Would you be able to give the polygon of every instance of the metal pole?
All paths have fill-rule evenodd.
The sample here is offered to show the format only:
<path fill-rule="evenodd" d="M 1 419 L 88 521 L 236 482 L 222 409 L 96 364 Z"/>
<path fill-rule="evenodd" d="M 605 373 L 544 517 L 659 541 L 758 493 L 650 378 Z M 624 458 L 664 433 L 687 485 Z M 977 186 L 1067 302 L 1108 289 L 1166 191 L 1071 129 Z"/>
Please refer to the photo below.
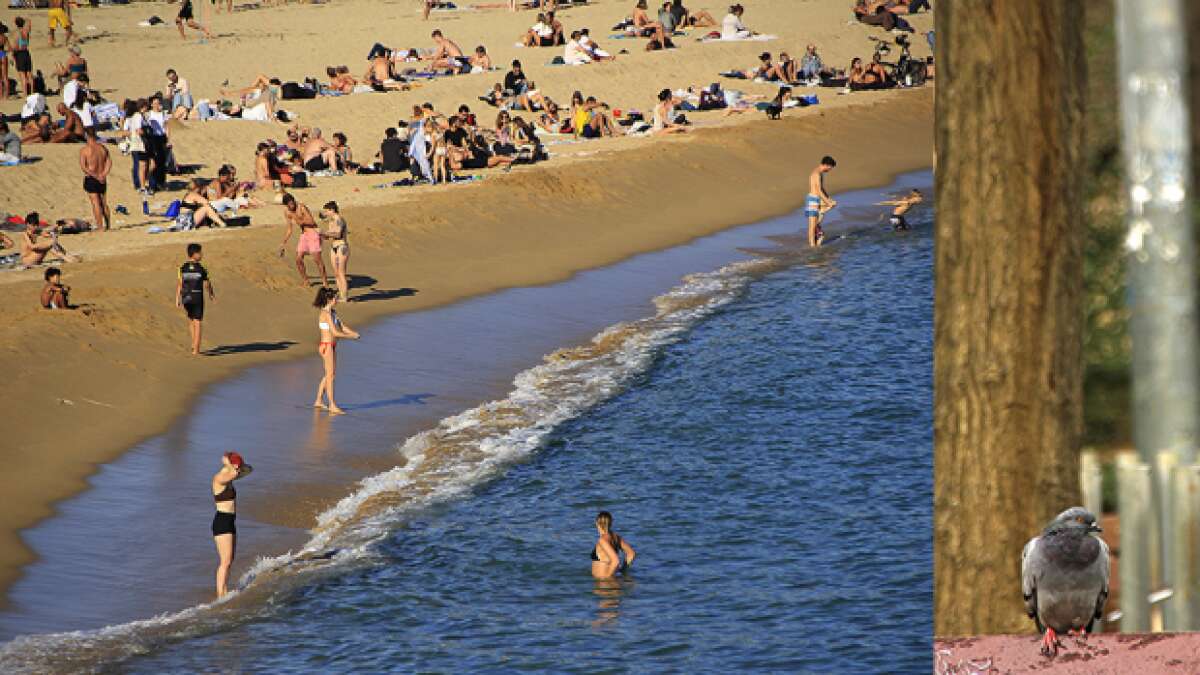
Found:
<path fill-rule="evenodd" d="M 1172 538 L 1175 542 L 1173 568 L 1175 575 L 1173 579 L 1173 595 L 1167 602 L 1166 618 L 1168 630 L 1181 631 L 1194 631 L 1200 628 L 1200 466 L 1177 466 L 1173 476 L 1173 523 Z"/>
<path fill-rule="evenodd" d="M 1119 561 L 1121 626 L 1122 632 L 1147 632 L 1151 625 L 1150 608 L 1147 599 L 1150 589 L 1151 545 L 1152 535 L 1150 529 L 1153 511 L 1151 496 L 1152 484 L 1149 466 L 1139 461 L 1135 455 L 1121 455 L 1117 464 L 1118 492 L 1118 506 L 1121 518 L 1120 531 L 1120 557 Z"/>
<path fill-rule="evenodd" d="M 1167 527 L 1171 522 L 1168 496 L 1159 489 L 1170 484 L 1169 463 L 1158 460 L 1160 453 L 1173 453 L 1181 466 L 1194 463 L 1200 405 L 1198 394 L 1195 249 L 1190 208 L 1190 141 L 1186 78 L 1188 63 L 1183 0 L 1116 0 L 1124 151 L 1128 191 L 1129 304 L 1131 316 L 1134 442 L 1143 460 L 1155 471 L 1153 502 L 1158 536 L 1151 576 L 1157 584 L 1171 585 L 1175 555 Z"/>
<path fill-rule="evenodd" d="M 1091 449 L 1081 451 L 1080 460 L 1080 483 L 1083 507 L 1100 519 L 1102 510 L 1102 471 L 1096 451 Z"/>

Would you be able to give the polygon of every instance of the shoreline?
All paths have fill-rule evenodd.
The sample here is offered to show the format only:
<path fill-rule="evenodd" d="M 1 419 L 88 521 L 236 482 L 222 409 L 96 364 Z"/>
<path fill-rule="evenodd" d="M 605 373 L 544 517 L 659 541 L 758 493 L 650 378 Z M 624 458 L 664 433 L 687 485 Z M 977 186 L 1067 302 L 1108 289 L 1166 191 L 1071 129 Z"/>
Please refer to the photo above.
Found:
<path fill-rule="evenodd" d="M 251 565 L 275 580 L 243 589 L 258 598 L 282 581 L 272 572 L 296 571 L 288 560 L 330 550 L 356 551 L 361 532 L 393 519 L 379 511 L 412 501 L 421 514 L 424 499 L 476 473 L 469 466 L 501 447 L 524 447 L 525 432 L 490 424 L 498 418 L 479 411 L 520 409 L 520 419 L 549 419 L 594 394 L 606 399 L 607 375 L 584 377 L 577 367 L 613 374 L 631 366 L 644 347 L 640 339 L 686 318 L 694 302 L 749 290 L 750 279 L 769 274 L 777 257 L 783 266 L 836 265 L 849 251 L 840 245 L 812 256 L 796 232 L 804 217 L 793 213 L 724 230 L 669 249 L 647 253 L 552 284 L 509 289 L 427 311 L 389 316 L 369 329 L 365 343 L 348 345 L 340 364 L 348 377 L 339 389 L 350 415 L 338 418 L 314 413 L 302 405 L 320 366 L 307 358 L 266 365 L 206 388 L 190 410 L 167 430 L 100 467 L 90 490 L 60 503 L 64 514 L 28 531 L 29 541 L 42 556 L 10 590 L 11 608 L 0 612 L 0 634 L 30 636 L 111 627 L 210 601 L 211 542 L 181 532 L 212 517 L 209 502 L 193 490 L 180 500 L 179 486 L 211 470 L 212 449 L 245 449 L 258 470 L 241 509 L 238 577 Z M 877 196 L 931 185 L 928 171 L 900 176 L 886 188 L 838 193 L 843 211 L 829 222 L 831 234 L 879 241 L 897 239 L 877 222 Z M 562 361 L 546 355 L 579 356 L 591 366 L 572 366 L 563 381 L 553 372 L 532 373 Z M 116 529 L 101 541 L 91 535 L 114 521 L 144 523 L 143 533 Z M 589 381 L 594 387 L 559 389 L 559 384 Z M 259 401 L 274 401 L 253 416 L 246 413 Z M 84 557 L 94 561 L 89 570 L 75 568 Z M 475 455 L 477 441 L 493 449 Z M 549 410 L 533 401 L 556 400 Z M 141 548 L 136 558 L 124 553 Z"/>
<path fill-rule="evenodd" d="M 363 327 L 385 315 L 439 306 L 506 288 L 550 283 L 642 253 L 681 244 L 706 234 L 790 212 L 803 202 L 807 171 L 822 153 L 844 158 L 828 183 L 833 193 L 887 184 L 894 175 L 929 167 L 932 155 L 932 89 L 884 94 L 832 115 L 819 112 L 778 122 L 700 129 L 684 138 L 597 152 L 597 157 L 488 177 L 484 182 L 411 195 L 399 204 L 346 208 L 352 234 L 351 272 L 361 277 L 352 296 L 366 293 L 367 301 L 351 303 L 343 312 L 349 322 Z M 254 227 L 232 236 L 219 232 L 191 233 L 129 255 L 106 258 L 104 268 L 91 265 L 67 268 L 76 303 L 94 305 L 89 313 L 49 315 L 12 299 L 33 297 L 37 282 L 12 282 L 1 305 L 11 318 L 0 362 L 13 377 L 9 399 L 24 405 L 5 407 L 0 419 L 15 449 L 9 460 L 32 468 L 0 479 L 15 505 L 0 520 L 0 589 L 7 590 L 33 556 L 18 534 L 55 513 L 55 503 L 83 490 L 99 465 L 117 457 L 139 441 L 163 432 L 188 409 L 203 388 L 258 364 L 311 355 L 310 290 L 300 288 L 289 258 L 281 262 L 270 254 L 281 238 L 279 228 Z M 223 356 L 188 359 L 183 351 L 184 326 L 170 300 L 171 283 L 184 243 L 202 241 L 218 295 L 206 321 L 206 348 L 224 345 Z M 38 377 L 50 361 L 66 376 L 49 383 Z M 856 166 L 845 157 L 871 157 Z"/>

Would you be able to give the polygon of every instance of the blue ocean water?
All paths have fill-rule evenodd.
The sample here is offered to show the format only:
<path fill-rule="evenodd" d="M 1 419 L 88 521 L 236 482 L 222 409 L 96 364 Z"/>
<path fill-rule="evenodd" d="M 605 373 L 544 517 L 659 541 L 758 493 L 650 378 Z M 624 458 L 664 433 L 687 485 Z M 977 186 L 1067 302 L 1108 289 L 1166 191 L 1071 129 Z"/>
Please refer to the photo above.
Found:
<path fill-rule="evenodd" d="M 373 521 L 391 523 L 372 539 L 368 552 L 335 564 L 344 549 L 327 549 L 328 567 L 262 593 L 252 612 L 158 642 L 149 653 L 122 662 L 121 669 L 136 672 L 327 672 L 526 670 L 585 672 L 754 670 L 776 672 L 929 672 L 932 628 L 932 229 L 928 215 L 905 235 L 867 227 L 813 257 L 784 245 L 767 263 L 688 281 L 709 293 L 661 310 L 668 314 L 704 306 L 676 331 L 632 327 L 596 341 L 641 339 L 639 365 L 610 378 L 607 400 L 543 423 L 523 452 L 506 454 L 500 462 L 479 462 L 453 493 L 433 500 L 439 489 L 411 474 L 397 485 L 428 497 L 418 508 L 377 510 Z M 626 578 L 599 583 L 590 577 L 588 555 L 596 537 L 591 521 L 600 509 L 614 512 L 614 528 L 638 549 L 638 560 Z M 422 444 L 422 459 L 447 477 L 471 457 L 438 452 L 439 443 L 471 426 L 459 418 Z M 557 379 L 544 406 L 586 384 L 580 372 L 543 371 L 536 380 Z"/>

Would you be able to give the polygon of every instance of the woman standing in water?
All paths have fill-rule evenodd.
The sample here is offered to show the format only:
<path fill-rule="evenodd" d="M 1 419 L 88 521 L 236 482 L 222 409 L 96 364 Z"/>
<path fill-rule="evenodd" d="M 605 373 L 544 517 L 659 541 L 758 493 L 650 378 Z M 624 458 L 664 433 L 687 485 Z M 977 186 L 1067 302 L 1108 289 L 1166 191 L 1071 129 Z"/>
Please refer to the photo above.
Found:
<path fill-rule="evenodd" d="M 347 268 L 349 253 L 347 237 L 348 233 L 347 223 L 340 214 L 338 204 L 334 201 L 328 201 L 321 210 L 321 218 L 327 222 L 327 231 L 320 236 L 331 241 L 331 251 L 330 256 L 340 301 L 344 302 L 348 301 L 348 289 Z"/>
<path fill-rule="evenodd" d="M 252 467 L 244 462 L 243 458 L 236 452 L 227 452 L 222 457 L 222 466 L 212 479 L 211 488 L 216 510 L 212 525 L 212 532 L 220 560 L 216 575 L 216 591 L 219 598 L 228 592 L 227 583 L 236 548 L 236 536 L 235 515 L 236 491 L 232 482 L 252 472 Z"/>
<path fill-rule="evenodd" d="M 612 518 L 610 512 L 602 511 L 596 516 L 595 523 L 599 536 L 591 555 L 592 563 L 592 576 L 599 579 L 611 578 L 619 571 L 626 571 L 636 558 L 636 553 L 631 545 L 627 541 L 611 530 Z M 622 551 L 625 555 L 625 561 L 622 565 L 620 557 Z"/>
<path fill-rule="evenodd" d="M 338 338 L 359 339 L 359 334 L 340 321 L 334 308 L 339 294 L 336 290 L 324 286 L 318 289 L 313 305 L 319 309 L 318 326 L 320 330 L 320 339 L 318 350 L 324 364 L 324 376 L 319 385 L 313 406 L 317 408 L 327 408 L 333 414 L 341 414 L 345 412 L 337 406 L 334 400 L 334 383 L 336 372 L 336 347 Z M 323 395 L 328 400 L 328 407 L 322 400 Z"/>

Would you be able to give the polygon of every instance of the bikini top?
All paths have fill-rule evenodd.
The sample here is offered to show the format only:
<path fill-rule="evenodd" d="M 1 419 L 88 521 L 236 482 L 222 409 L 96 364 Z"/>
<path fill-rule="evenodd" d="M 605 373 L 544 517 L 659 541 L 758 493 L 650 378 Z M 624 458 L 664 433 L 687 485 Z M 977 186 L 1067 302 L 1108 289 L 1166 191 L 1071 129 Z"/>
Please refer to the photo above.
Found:
<path fill-rule="evenodd" d="M 610 544 L 611 542 L 619 557 L 621 549 L 621 539 L 618 534 L 612 533 Z M 594 547 L 590 557 L 594 561 L 599 561 L 600 559 L 597 554 L 596 546 Z"/>
<path fill-rule="evenodd" d="M 322 321 L 319 316 L 318 323 L 318 327 L 323 330 L 331 330 L 331 325 L 324 321 Z M 339 325 L 340 323 L 335 310 L 330 310 L 330 315 L 334 326 Z"/>
<path fill-rule="evenodd" d="M 234 501 L 236 497 L 236 491 L 232 482 L 228 482 L 221 492 L 214 495 L 214 502 L 219 503 L 223 502 Z"/>

